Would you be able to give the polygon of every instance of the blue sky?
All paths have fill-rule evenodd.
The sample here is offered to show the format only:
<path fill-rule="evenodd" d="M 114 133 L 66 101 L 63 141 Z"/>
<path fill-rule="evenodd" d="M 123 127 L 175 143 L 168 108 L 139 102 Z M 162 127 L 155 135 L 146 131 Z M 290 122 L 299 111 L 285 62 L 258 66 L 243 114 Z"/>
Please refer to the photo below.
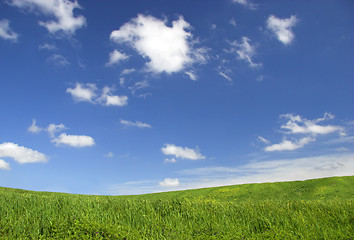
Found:
<path fill-rule="evenodd" d="M 1 111 L 0 138 L 0 186 L 33 190 L 91 194 L 136 194 L 256 182 L 285 181 L 354 174 L 354 82 L 354 1 L 319 1 L 179 0 L 129 1 L 7 0 L 0 3 L 0 107 Z"/>

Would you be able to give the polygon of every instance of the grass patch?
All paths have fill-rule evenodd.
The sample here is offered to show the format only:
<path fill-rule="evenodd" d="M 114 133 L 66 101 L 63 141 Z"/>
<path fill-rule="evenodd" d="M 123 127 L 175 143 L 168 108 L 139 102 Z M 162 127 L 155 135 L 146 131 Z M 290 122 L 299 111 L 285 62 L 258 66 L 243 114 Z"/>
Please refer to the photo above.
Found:
<path fill-rule="evenodd" d="M 16 189 L 0 188 L 0 239 L 354 239 L 354 220 L 353 197 L 354 176 L 292 182 L 238 185 L 232 186 L 132 196 L 91 196 L 70 194 L 26 191 Z"/>

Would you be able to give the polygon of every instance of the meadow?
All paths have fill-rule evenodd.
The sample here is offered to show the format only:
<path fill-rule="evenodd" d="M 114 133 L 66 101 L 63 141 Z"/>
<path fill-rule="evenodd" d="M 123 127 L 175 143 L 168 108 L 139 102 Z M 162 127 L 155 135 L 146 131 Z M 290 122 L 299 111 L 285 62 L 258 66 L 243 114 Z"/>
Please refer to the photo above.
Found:
<path fill-rule="evenodd" d="M 326 239 L 354 239 L 354 210 L 353 206 L 354 194 L 354 176 L 348 177 L 338 177 L 292 182 L 249 184 L 181 191 L 131 196 L 101 196 L 29 191 L 5 188 L 0 188 L 0 239 L 192 239 Z"/>

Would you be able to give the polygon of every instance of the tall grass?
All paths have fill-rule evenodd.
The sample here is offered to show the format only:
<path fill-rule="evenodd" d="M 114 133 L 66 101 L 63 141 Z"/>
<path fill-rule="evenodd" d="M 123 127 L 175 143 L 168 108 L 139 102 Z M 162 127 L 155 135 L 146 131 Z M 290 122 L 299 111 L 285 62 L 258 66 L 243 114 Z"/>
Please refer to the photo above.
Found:
<path fill-rule="evenodd" d="M 352 239 L 354 235 L 354 223 L 353 190 L 342 188 L 348 181 L 353 183 L 354 177 L 331 179 L 337 187 L 337 194 L 333 195 L 332 187 L 327 187 L 326 191 L 319 189 L 328 180 L 323 179 L 304 182 L 284 183 L 290 190 L 284 191 L 284 196 L 292 193 L 292 200 L 285 197 L 261 198 L 274 188 L 282 188 L 282 183 L 273 184 L 273 188 L 267 188 L 262 184 L 235 186 L 136 196 L 89 196 L 54 193 L 45 193 L 1 188 L 0 195 L 0 239 Z M 325 198 L 313 196 L 310 200 L 301 199 L 299 193 L 292 190 L 303 184 L 302 195 L 308 186 Z M 236 194 L 244 191 L 254 193 L 247 197 Z"/>

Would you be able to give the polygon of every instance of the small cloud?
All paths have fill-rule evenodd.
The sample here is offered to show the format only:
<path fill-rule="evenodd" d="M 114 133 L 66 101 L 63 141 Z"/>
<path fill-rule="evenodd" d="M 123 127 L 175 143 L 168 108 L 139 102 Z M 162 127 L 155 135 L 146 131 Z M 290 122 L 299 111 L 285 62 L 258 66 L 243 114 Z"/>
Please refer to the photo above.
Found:
<path fill-rule="evenodd" d="M 292 16 L 289 18 L 282 19 L 278 18 L 273 15 L 268 16 L 267 24 L 267 28 L 274 33 L 278 40 L 284 44 L 285 45 L 290 45 L 293 40 L 295 36 L 291 29 L 291 28 L 295 26 L 298 21 L 299 20 L 295 17 L 297 16 Z"/>
<path fill-rule="evenodd" d="M 34 119 L 33 118 L 32 123 L 30 127 L 29 126 L 27 130 L 32 133 L 37 134 L 41 132 L 42 130 L 43 132 L 43 129 L 37 126 L 36 123 L 36 119 Z"/>
<path fill-rule="evenodd" d="M 316 140 L 314 138 L 306 137 L 304 138 L 303 138 L 298 141 L 294 142 L 284 139 L 281 143 L 277 144 L 274 144 L 265 148 L 265 151 L 269 152 L 278 151 L 292 151 L 297 149 L 302 148 L 307 144 Z"/>
<path fill-rule="evenodd" d="M 81 101 L 85 101 L 93 103 L 96 96 L 96 93 L 95 93 L 97 89 L 95 84 L 86 84 L 76 83 L 76 84 L 75 88 L 68 88 L 66 91 L 66 92 L 71 94 L 74 99 L 75 100 L 79 102 Z"/>
<path fill-rule="evenodd" d="M 6 19 L 4 19 L 0 21 L 0 37 L 6 40 L 10 40 L 11 41 L 16 42 L 19 36 L 19 35 L 10 28 L 10 21 Z"/>
<path fill-rule="evenodd" d="M 257 4 L 253 3 L 249 0 L 230 0 L 234 3 L 240 4 L 241 5 L 247 8 L 252 10 L 256 10 L 258 6 Z"/>
<path fill-rule="evenodd" d="M 104 154 L 105 157 L 110 158 L 114 157 L 114 154 L 111 152 L 106 153 L 108 154 Z"/>
<path fill-rule="evenodd" d="M 228 80 L 228 81 L 232 83 L 233 82 L 231 77 L 229 76 L 225 73 L 221 71 L 217 72 L 219 73 L 219 75 Z"/>
<path fill-rule="evenodd" d="M 47 130 L 48 134 L 49 132 L 50 137 L 54 138 L 55 133 L 58 132 L 59 132 L 66 129 L 65 125 L 63 124 L 49 124 L 49 125 L 46 130 Z"/>
<path fill-rule="evenodd" d="M 0 171 L 1 169 L 4 170 L 10 170 L 11 168 L 9 163 L 1 159 L 0 160 Z"/>
<path fill-rule="evenodd" d="M 134 122 L 126 120 L 121 120 L 120 123 L 126 126 L 131 126 L 141 128 L 152 128 L 152 126 L 150 124 L 144 123 L 137 121 Z"/>
<path fill-rule="evenodd" d="M 109 57 L 109 61 L 106 64 L 106 66 L 111 66 L 120 62 L 129 58 L 129 56 L 127 56 L 127 55 L 123 53 L 118 51 L 119 50 L 114 50 L 114 51 L 110 53 Z"/>
<path fill-rule="evenodd" d="M 180 185 L 180 183 L 178 179 L 176 177 L 175 179 L 169 178 L 165 178 L 163 181 L 159 182 L 159 185 L 163 187 L 176 187 Z"/>
<path fill-rule="evenodd" d="M 167 158 L 163 161 L 166 163 L 176 163 L 177 162 L 175 158 L 170 158 L 172 159 Z"/>
<path fill-rule="evenodd" d="M 236 20 L 233 18 L 231 18 L 229 22 L 232 26 L 236 27 L 237 25 Z"/>
<path fill-rule="evenodd" d="M 50 56 L 47 60 L 48 63 L 54 64 L 54 65 L 63 67 L 71 64 L 70 63 L 64 56 L 63 56 L 59 54 L 54 54 Z"/>
<path fill-rule="evenodd" d="M 5 142 L 5 143 L 0 144 L 0 156 L 1 158 L 6 157 L 12 158 L 17 162 L 21 164 L 25 163 L 46 162 L 48 161 L 48 157 L 44 154 L 26 147 L 20 146 L 14 143 L 9 142 Z"/>
<path fill-rule="evenodd" d="M 259 136 L 258 136 L 257 140 L 260 142 L 267 144 L 268 144 L 271 142 L 263 137 Z"/>
<path fill-rule="evenodd" d="M 108 87 L 104 87 L 102 91 L 102 95 L 101 96 L 98 100 L 101 104 L 108 106 L 123 106 L 127 105 L 128 98 L 129 97 L 125 96 L 112 95 L 111 92 L 113 89 Z"/>
<path fill-rule="evenodd" d="M 134 84 L 134 85 L 129 87 L 129 88 L 132 92 L 134 95 L 136 91 L 142 89 L 149 87 L 149 82 L 146 80 L 142 81 L 139 81 Z"/>
<path fill-rule="evenodd" d="M 81 28 L 86 25 L 86 19 L 82 15 L 74 16 L 74 9 L 80 9 L 81 7 L 76 0 L 75 1 L 59 0 L 48 1 L 28 0 L 12 0 L 8 2 L 8 4 L 15 7 L 35 12 L 36 14 L 40 13 L 51 18 L 56 19 L 45 22 L 43 21 L 39 21 L 39 25 L 44 27 L 52 34 L 57 34 L 59 33 L 67 35 L 73 35 L 77 29 Z"/>
<path fill-rule="evenodd" d="M 164 155 L 172 155 L 178 158 L 193 160 L 197 160 L 203 159 L 207 158 L 200 153 L 198 148 L 196 149 L 189 149 L 191 148 L 177 146 L 173 144 L 165 144 L 165 146 L 160 150 L 162 151 Z"/>
<path fill-rule="evenodd" d="M 262 64 L 260 63 L 256 63 L 253 61 L 253 57 L 256 55 L 256 51 L 255 47 L 250 44 L 250 39 L 244 36 L 243 36 L 241 41 L 235 41 L 231 43 L 232 49 L 231 47 L 231 52 L 236 52 L 239 60 L 242 60 L 248 63 L 250 67 L 254 68 L 262 66 Z"/>
<path fill-rule="evenodd" d="M 123 75 L 127 75 L 132 73 L 136 71 L 134 68 L 130 68 L 132 69 L 124 69 L 121 74 Z"/>
<path fill-rule="evenodd" d="M 191 80 L 196 81 L 197 79 L 197 77 L 193 71 L 186 71 L 185 73 Z"/>
<path fill-rule="evenodd" d="M 38 48 L 39 50 L 43 50 L 52 51 L 57 50 L 57 47 L 53 44 L 44 43 L 44 44 L 39 45 Z"/>
<path fill-rule="evenodd" d="M 94 139 L 92 137 L 83 135 L 68 135 L 65 133 L 63 133 L 51 141 L 58 145 L 67 145 L 73 147 L 81 148 L 82 147 L 89 147 L 95 145 Z"/>
<path fill-rule="evenodd" d="M 214 30 L 218 27 L 217 26 L 216 24 L 212 24 L 211 27 L 212 30 Z"/>

